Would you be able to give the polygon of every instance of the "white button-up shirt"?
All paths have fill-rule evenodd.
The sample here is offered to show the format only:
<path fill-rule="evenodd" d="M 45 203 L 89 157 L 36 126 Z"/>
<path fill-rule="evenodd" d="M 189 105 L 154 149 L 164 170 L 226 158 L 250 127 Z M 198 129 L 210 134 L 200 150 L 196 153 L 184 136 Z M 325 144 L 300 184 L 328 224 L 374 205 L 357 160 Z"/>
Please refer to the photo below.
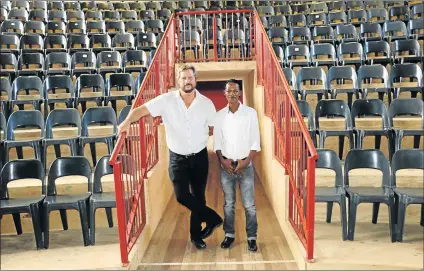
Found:
<path fill-rule="evenodd" d="M 173 152 L 182 155 L 197 153 L 204 149 L 207 145 L 209 134 L 209 126 L 213 126 L 213 122 L 216 114 L 216 110 L 212 101 L 195 90 L 196 94 L 195 98 L 188 109 L 180 94 L 179 90 L 175 90 L 161 95 L 144 104 L 147 108 L 153 117 L 161 116 L 166 130 L 166 140 L 168 148 Z"/>
<path fill-rule="evenodd" d="M 236 160 L 246 158 L 249 154 L 251 150 L 257 151 L 261 151 L 260 142 L 260 134 L 257 114 L 256 110 L 240 103 L 238 110 L 234 113 L 231 112 L 228 105 L 217 113 L 214 128 L 214 151 L 221 150 L 222 155 L 229 159 Z"/>

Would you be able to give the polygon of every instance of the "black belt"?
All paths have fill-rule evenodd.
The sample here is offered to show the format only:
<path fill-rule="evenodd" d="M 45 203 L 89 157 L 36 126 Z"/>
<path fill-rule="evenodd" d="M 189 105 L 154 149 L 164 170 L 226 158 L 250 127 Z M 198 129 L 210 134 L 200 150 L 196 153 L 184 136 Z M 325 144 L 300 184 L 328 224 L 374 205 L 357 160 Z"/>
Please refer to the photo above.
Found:
<path fill-rule="evenodd" d="M 199 152 L 198 153 L 194 153 L 183 155 L 170 151 L 172 154 L 182 157 L 186 158 L 186 159 L 194 156 L 201 153 L 207 149 L 205 148 L 203 149 Z"/>
<path fill-rule="evenodd" d="M 246 157 L 242 159 L 239 160 L 246 160 L 248 158 Z M 222 156 L 223 158 L 227 160 L 228 158 L 224 156 Z"/>

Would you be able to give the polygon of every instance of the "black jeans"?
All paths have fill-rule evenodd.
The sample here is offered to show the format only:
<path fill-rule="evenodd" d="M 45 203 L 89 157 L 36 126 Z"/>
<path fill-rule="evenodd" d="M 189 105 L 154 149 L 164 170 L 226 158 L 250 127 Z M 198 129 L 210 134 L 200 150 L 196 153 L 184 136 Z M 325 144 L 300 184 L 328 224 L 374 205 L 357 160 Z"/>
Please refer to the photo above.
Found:
<path fill-rule="evenodd" d="M 190 224 L 190 234 L 192 239 L 196 239 L 200 238 L 201 227 L 201 223 L 204 222 L 212 224 L 220 221 L 221 217 L 212 209 L 206 206 L 205 192 L 208 173 L 208 154 L 206 148 L 196 154 L 191 156 L 180 155 L 170 151 L 169 175 L 174 187 L 174 190 L 177 201 L 191 211 Z"/>

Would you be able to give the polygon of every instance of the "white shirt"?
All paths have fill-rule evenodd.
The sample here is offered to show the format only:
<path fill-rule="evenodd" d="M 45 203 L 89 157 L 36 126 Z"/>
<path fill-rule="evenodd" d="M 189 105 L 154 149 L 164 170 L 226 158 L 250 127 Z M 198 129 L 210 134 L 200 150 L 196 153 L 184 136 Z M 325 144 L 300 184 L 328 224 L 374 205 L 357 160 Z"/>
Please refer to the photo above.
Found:
<path fill-rule="evenodd" d="M 166 130 L 166 140 L 168 148 L 173 152 L 182 155 L 187 155 L 199 152 L 207 146 L 209 135 L 209 126 L 213 126 L 214 117 L 217 113 L 212 101 L 195 90 L 196 94 L 195 98 L 188 109 L 187 108 L 178 90 L 176 90 L 161 95 L 144 104 L 147 108 L 153 117 L 161 116 Z"/>
<path fill-rule="evenodd" d="M 257 114 L 256 110 L 240 103 L 238 110 L 234 113 L 231 112 L 228 105 L 217 113 L 214 128 L 214 151 L 221 150 L 222 155 L 229 159 L 236 160 L 246 158 L 249 154 L 251 150 L 257 151 L 261 151 L 260 142 L 260 134 Z"/>

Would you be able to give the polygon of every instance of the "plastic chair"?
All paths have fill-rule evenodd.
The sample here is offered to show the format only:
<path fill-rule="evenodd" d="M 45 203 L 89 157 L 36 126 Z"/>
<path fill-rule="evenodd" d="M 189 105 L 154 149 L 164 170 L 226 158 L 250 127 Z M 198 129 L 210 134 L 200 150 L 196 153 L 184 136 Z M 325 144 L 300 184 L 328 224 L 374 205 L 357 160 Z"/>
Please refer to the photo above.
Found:
<path fill-rule="evenodd" d="M 319 102 L 323 96 L 327 99 L 328 98 L 327 83 L 327 79 L 326 75 L 324 71 L 321 67 L 302 67 L 298 73 L 297 80 L 297 87 L 301 95 L 301 100 L 306 100 L 307 95 L 317 95 Z M 312 84 L 305 90 L 303 83 L 308 81 Z"/>
<path fill-rule="evenodd" d="M 20 213 L 29 213 L 32 219 L 33 227 L 37 249 L 43 248 L 41 220 L 41 213 L 42 203 L 46 193 L 45 178 L 45 171 L 43 165 L 39 160 L 31 159 L 27 159 L 23 160 L 16 160 L 8 162 L 1 170 L 0 189 L 0 218 L 6 214 L 12 214 L 16 230 L 18 235 L 22 234 L 22 229 L 20 217 Z M 9 196 L 8 187 L 7 187 L 10 182 L 22 179 L 30 179 L 28 178 L 40 180 L 41 184 L 41 195 L 36 195 L 25 197 L 14 198 Z"/>
<path fill-rule="evenodd" d="M 118 121 L 118 125 L 119 125 L 125 120 L 128 115 L 130 111 L 132 106 L 130 105 L 128 105 L 121 109 L 121 110 L 119 114 Z"/>
<path fill-rule="evenodd" d="M 317 149 L 318 159 L 316 163 L 316 169 L 329 169 L 335 171 L 335 178 L 333 187 L 323 187 L 317 186 L 315 189 L 315 202 L 327 202 L 327 213 L 326 222 L 331 224 L 332 211 L 334 202 L 338 203 L 340 207 L 340 212 L 342 232 L 342 238 L 344 241 L 347 240 L 347 231 L 348 233 L 347 225 L 346 196 L 346 192 L 344 188 L 343 173 L 340 160 L 335 152 L 329 149 Z"/>
<path fill-rule="evenodd" d="M 334 66 L 329 69 L 327 77 L 327 88 L 331 95 L 331 99 L 337 99 L 337 95 L 342 93 L 346 93 L 348 97 L 348 105 L 350 109 L 353 101 L 353 96 L 354 94 L 356 99 L 359 99 L 357 77 L 356 71 L 352 67 L 348 66 Z M 350 80 L 352 85 L 353 86 L 345 86 L 345 80 Z M 336 81 L 336 88 L 333 88 L 332 81 Z"/>
<path fill-rule="evenodd" d="M 297 66 L 306 67 L 310 66 L 310 54 L 309 47 L 305 45 L 288 45 L 285 50 L 285 62 L 288 67 L 289 68 L 293 69 L 293 67 Z"/>
<path fill-rule="evenodd" d="M 43 95 L 45 100 L 44 105 L 44 112 L 46 119 L 49 112 L 53 111 L 55 108 L 55 104 L 60 103 L 64 103 L 67 108 L 73 108 L 74 104 L 75 92 L 73 83 L 71 77 L 64 75 L 59 75 L 55 76 L 51 76 L 46 78 L 43 85 Z M 65 90 L 65 93 L 56 93 L 57 89 Z M 61 96 L 66 93 L 66 97 Z M 52 93 L 52 97 L 50 96 Z"/>
<path fill-rule="evenodd" d="M 135 20 L 131 21 L 127 21 L 125 24 L 125 31 L 128 33 L 130 33 L 136 36 L 137 34 L 141 32 L 141 33 L 145 32 L 144 24 L 143 21 L 139 20 Z"/>
<path fill-rule="evenodd" d="M 96 57 L 94 53 L 92 52 L 86 51 L 88 52 L 75 52 L 72 57 L 71 60 L 71 64 L 72 76 L 77 78 L 81 75 L 88 74 L 92 74 L 96 73 Z"/>
<path fill-rule="evenodd" d="M 9 111 L 11 114 L 14 110 L 15 104 L 19 110 L 24 110 L 24 104 L 31 104 L 35 110 L 41 110 L 41 104 L 44 103 L 44 99 L 42 89 L 43 89 L 42 82 L 40 78 L 36 76 L 20 76 L 16 78 L 12 84 L 11 99 L 9 102 Z M 37 95 L 32 94 L 31 99 L 25 98 L 27 99 L 18 99 L 19 92 L 25 91 L 28 96 L 30 95 L 30 90 L 39 91 Z"/>
<path fill-rule="evenodd" d="M 134 96 L 133 81 L 131 75 L 128 73 L 116 73 L 111 75 L 106 81 L 106 88 L 104 100 L 104 106 L 108 106 L 110 102 L 115 112 L 117 112 L 116 104 L 117 100 L 123 100 L 128 104 L 126 105 L 131 105 Z M 123 92 L 125 94 L 119 94 L 119 92 Z M 112 90 L 115 95 L 112 95 Z"/>
<path fill-rule="evenodd" d="M 296 102 L 300 112 L 302 116 L 303 117 L 308 119 L 307 126 L 309 133 L 315 147 L 317 147 L 317 143 L 316 136 L 317 130 L 316 132 L 313 114 L 309 104 L 307 101 L 299 100 L 296 101 Z"/>
<path fill-rule="evenodd" d="M 90 241 L 91 245 L 95 245 L 95 215 L 96 209 L 101 208 L 105 208 L 107 218 L 109 227 L 112 228 L 113 226 L 113 221 L 112 212 L 111 208 L 116 208 L 115 192 L 103 192 L 102 183 L 101 179 L 106 175 L 113 174 L 113 167 L 109 164 L 110 156 L 103 156 L 99 161 L 96 166 L 94 171 L 93 188 L 92 195 L 90 199 L 89 211 L 90 223 Z M 136 168 L 132 168 L 133 170 Z"/>
<path fill-rule="evenodd" d="M 79 211 L 84 243 L 84 247 L 89 245 L 89 233 L 88 212 L 87 208 L 89 198 L 91 195 L 92 188 L 91 181 L 91 168 L 88 160 L 84 157 L 62 157 L 55 160 L 51 165 L 48 176 L 47 193 L 43 206 L 44 206 L 44 247 L 49 248 L 49 219 L 51 211 L 59 210 L 60 212 L 64 230 L 68 229 L 66 210 L 73 209 Z M 56 184 L 57 179 L 66 176 L 82 176 L 87 178 L 88 182 L 88 191 L 84 193 L 74 194 L 67 194 L 61 195 L 57 193 Z"/>
<path fill-rule="evenodd" d="M 102 106 L 105 93 L 105 87 L 104 80 L 102 76 L 98 74 L 83 74 L 78 77 L 76 83 L 75 104 L 75 108 L 78 108 L 79 105 L 81 105 L 83 115 L 86 110 L 88 101 L 94 101 L 97 106 Z M 97 97 L 93 95 L 83 97 L 85 96 L 82 95 L 84 89 L 90 89 L 94 93 L 98 93 Z"/>
<path fill-rule="evenodd" d="M 61 35 L 65 35 L 66 33 L 66 26 L 65 22 L 57 22 L 53 21 L 55 22 L 48 22 L 46 26 L 47 35 L 54 35 L 58 34 Z"/>
<path fill-rule="evenodd" d="M 6 124 L 7 124 L 5 115 L 1 112 L 0 113 L 0 129 L 2 133 L 2 134 L 0 137 L 0 153 L 2 153 L 5 151 L 4 148 L 4 141 L 6 133 Z M 3 168 L 4 163 L 5 163 L 3 154 L 0 157 L 0 168 Z M 129 111 L 129 109 L 125 116 L 125 118 Z"/>
<path fill-rule="evenodd" d="M 361 203 L 373 203 L 373 211 L 372 220 L 373 224 L 377 223 L 378 212 L 380 203 L 388 204 L 389 208 L 389 224 L 391 240 L 394 243 L 396 239 L 395 228 L 396 220 L 396 213 L 394 193 L 392 189 L 393 185 L 390 173 L 389 163 L 382 152 L 378 150 L 360 150 L 356 149 L 349 152 L 346 158 L 344 166 L 344 178 L 345 187 L 349 200 L 348 236 L 348 240 L 354 240 L 356 220 L 357 206 Z M 382 171 L 382 182 L 380 187 L 358 186 L 350 187 L 349 178 L 349 172 L 354 169 L 376 169 Z"/>
<path fill-rule="evenodd" d="M 71 71 L 70 72 L 71 66 L 71 58 L 69 54 L 65 52 L 54 51 L 56 52 L 52 52 L 47 55 L 45 61 L 46 75 L 69 75 Z"/>
<path fill-rule="evenodd" d="M 0 77 L 4 77 L 8 78 L 10 82 L 13 82 L 17 74 L 18 67 L 18 63 L 16 57 L 13 53 L 0 53 Z"/>
<path fill-rule="evenodd" d="M 316 107 L 315 118 L 316 127 L 319 138 L 319 147 L 324 148 L 326 137 L 337 136 L 339 137 L 339 155 L 340 161 L 343 157 L 344 145 L 344 137 L 349 138 L 350 149 L 355 148 L 354 138 L 354 134 L 350 112 L 349 108 L 346 103 L 342 100 L 322 100 L 318 102 Z M 320 129 L 320 118 L 323 117 L 331 118 L 338 117 L 344 117 L 345 127 L 343 131 L 335 130 L 324 130 Z"/>
<path fill-rule="evenodd" d="M 44 74 L 44 55 L 41 53 L 23 53 L 19 56 L 18 63 L 18 70 L 17 74 L 18 76 L 23 75 L 27 76 L 32 75 L 37 76 L 41 78 L 43 78 Z"/>
<path fill-rule="evenodd" d="M 47 117 L 45 128 L 45 137 L 43 141 L 44 159 L 44 164 L 47 169 L 47 152 L 48 146 L 54 145 L 55 153 L 56 158 L 61 157 L 61 152 L 60 145 L 66 145 L 70 147 L 71 156 L 78 156 L 78 143 L 79 137 L 81 133 L 81 122 L 80 115 L 77 109 L 71 108 L 65 109 L 56 109 L 50 112 L 50 113 Z M 77 128 L 77 136 L 72 136 L 66 137 L 54 138 L 53 133 L 53 128 L 62 125 L 71 125 Z"/>
<path fill-rule="evenodd" d="M 423 81 L 423 73 L 421 69 L 417 64 L 411 63 L 406 63 L 404 64 L 397 64 L 393 65 L 390 71 L 390 82 L 393 88 L 394 96 L 395 99 L 399 97 L 401 92 L 411 92 L 411 98 L 416 98 L 419 92 L 424 100 Z M 403 78 L 409 78 L 409 82 L 413 82 L 414 78 L 416 81 L 415 86 L 400 86 L 397 84 L 401 83 Z"/>
<path fill-rule="evenodd" d="M 9 159 L 9 150 L 12 148 L 16 148 L 18 159 L 23 159 L 23 154 L 22 147 L 27 146 L 32 147 L 34 150 L 35 159 L 42 161 L 41 148 L 42 144 L 42 140 L 44 137 L 44 120 L 43 116 L 40 111 L 34 110 L 18 110 L 20 111 L 13 112 L 10 116 L 7 123 L 6 134 L 4 144 L 5 156 L 4 160 L 6 163 Z M 40 129 L 40 138 L 36 139 L 31 139 L 15 141 L 15 129 L 22 127 L 36 127 Z"/>
<path fill-rule="evenodd" d="M 5 115 L 3 116 L 7 118 L 9 113 L 9 107 L 8 102 L 11 96 L 11 86 L 8 79 L 3 77 L 0 77 L 0 95 L 1 93 L 0 99 L 0 104 L 1 112 Z M 6 125 L 5 122 L 4 125 Z"/>
<path fill-rule="evenodd" d="M 101 51 L 97 56 L 96 62 L 96 66 L 98 69 L 98 74 L 102 75 L 106 80 L 106 75 L 112 73 L 117 73 L 121 72 L 121 55 L 116 51 Z"/>
<path fill-rule="evenodd" d="M 424 150 L 420 149 L 403 149 L 396 152 L 393 157 L 392 166 L 392 173 L 393 183 L 395 195 L 397 199 L 398 205 L 397 224 L 396 241 L 402 242 L 403 238 L 406 210 L 407 206 L 411 204 L 421 204 L 421 216 L 420 225 L 424 227 L 424 194 L 422 188 L 400 187 L 396 187 L 396 171 L 404 169 L 419 169 L 424 170 Z"/>
<path fill-rule="evenodd" d="M 111 154 L 113 150 L 114 146 L 114 142 L 116 138 L 117 126 L 116 114 L 112 107 L 97 107 L 87 109 L 84 114 L 82 120 L 82 128 L 80 140 L 80 153 L 83 154 L 85 145 L 90 143 L 90 148 L 91 152 L 93 165 L 96 165 L 97 158 L 96 157 L 96 152 L 95 143 L 105 143 L 108 148 L 108 153 Z M 113 130 L 112 135 L 101 136 L 93 137 L 89 135 L 89 130 L 88 126 L 91 124 L 110 124 L 113 126 Z"/>
<path fill-rule="evenodd" d="M 334 45 L 335 41 L 334 32 L 333 28 L 330 26 L 322 25 L 318 25 L 313 28 L 312 37 L 313 42 L 318 44 L 321 43 L 329 43 Z"/>
<path fill-rule="evenodd" d="M 362 149 L 363 145 L 363 141 L 366 136 L 375 136 L 375 149 L 380 149 L 381 141 L 381 136 L 385 136 L 388 140 L 388 145 L 389 157 L 390 161 L 394 152 L 394 137 L 390 123 L 386 107 L 382 101 L 378 99 L 359 99 L 361 100 L 356 100 L 353 104 L 351 112 L 355 135 L 356 135 L 356 148 Z M 356 128 L 355 120 L 359 117 L 359 118 L 363 116 L 380 116 L 382 120 L 382 125 L 381 129 L 371 130 L 360 129 Z"/>
<path fill-rule="evenodd" d="M 45 23 L 41 21 L 35 20 L 33 21 L 29 21 L 25 24 L 24 29 L 25 34 L 38 34 L 44 37 L 46 33 L 45 32 Z"/>
<path fill-rule="evenodd" d="M 352 65 L 356 68 L 354 69 L 357 70 L 363 65 L 364 61 L 364 57 L 362 44 L 357 42 L 351 42 L 347 43 L 343 43 L 338 46 L 337 54 L 338 54 L 339 65 L 342 66 Z"/>
<path fill-rule="evenodd" d="M 401 145 L 403 137 L 408 136 L 414 136 L 414 148 L 418 150 L 420 143 L 420 139 L 424 134 L 424 101 L 414 98 L 398 98 L 391 103 L 388 111 L 390 126 L 393 127 L 394 118 L 398 116 L 410 115 L 415 116 L 421 116 L 421 129 L 406 130 L 393 128 L 395 140 L 395 151 L 401 149 Z"/>
<path fill-rule="evenodd" d="M 388 74 L 386 68 L 380 64 L 373 65 L 364 65 L 359 68 L 358 73 L 358 86 L 359 90 L 362 94 L 362 98 L 366 99 L 369 93 L 378 93 L 378 98 L 382 101 L 384 101 L 384 95 L 387 95 L 388 99 L 388 103 L 391 104 L 392 100 L 392 96 Z M 381 83 L 372 83 L 378 80 L 382 81 Z"/>

